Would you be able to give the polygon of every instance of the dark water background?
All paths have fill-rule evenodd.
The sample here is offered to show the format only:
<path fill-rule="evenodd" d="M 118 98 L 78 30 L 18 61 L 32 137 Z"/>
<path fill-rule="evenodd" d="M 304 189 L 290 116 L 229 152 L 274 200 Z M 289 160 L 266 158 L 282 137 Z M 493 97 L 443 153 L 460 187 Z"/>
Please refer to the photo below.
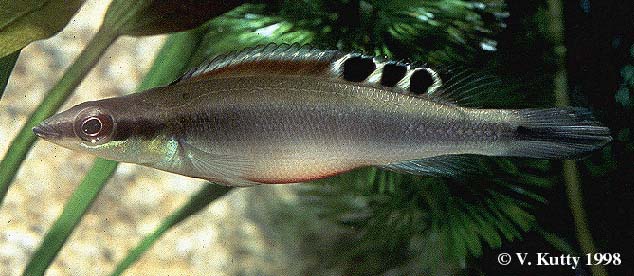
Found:
<path fill-rule="evenodd" d="M 584 206 L 588 216 L 588 221 L 598 252 L 621 253 L 623 264 L 619 266 L 607 266 L 608 275 L 634 275 L 633 236 L 634 208 L 634 155 L 632 151 L 632 129 L 634 122 L 632 103 L 633 90 L 632 77 L 634 73 L 630 66 L 634 65 L 634 5 L 632 1 L 611 0 L 564 1 L 565 43 L 567 51 L 566 67 L 572 105 L 589 106 L 596 116 L 611 129 L 615 140 L 612 144 L 607 160 L 596 154 L 584 162 L 598 164 L 607 162 L 613 164 L 612 168 L 600 167 L 592 171 L 580 165 Z M 503 56 L 503 66 L 516 74 L 553 74 L 555 69 L 549 57 L 549 43 L 542 44 L 530 39 L 531 26 L 538 26 L 541 22 L 534 17 L 541 5 L 538 1 L 508 1 L 510 15 L 508 28 L 499 38 L 499 49 Z M 569 267 L 534 267 L 530 268 L 516 266 L 502 267 L 497 264 L 496 255 L 502 252 L 544 252 L 557 253 L 556 249 L 544 243 L 542 238 L 534 233 L 526 236 L 524 240 L 505 244 L 500 250 L 488 250 L 481 259 L 483 263 L 480 268 L 487 275 L 571 275 Z M 564 185 L 556 185 L 547 192 L 548 204 L 538 209 L 536 213 L 539 223 L 556 232 L 574 244 L 575 230 Z M 587 268 L 577 269 L 576 275 L 591 275 Z M 629 102 L 623 102 L 621 95 L 629 95 Z"/>

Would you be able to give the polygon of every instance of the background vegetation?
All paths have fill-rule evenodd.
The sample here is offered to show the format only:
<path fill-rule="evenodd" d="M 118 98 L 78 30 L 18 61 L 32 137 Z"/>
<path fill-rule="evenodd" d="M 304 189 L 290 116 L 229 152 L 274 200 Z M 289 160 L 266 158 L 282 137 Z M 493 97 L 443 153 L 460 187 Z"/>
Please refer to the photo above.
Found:
<path fill-rule="evenodd" d="M 586 252 L 620 252 L 624 260 L 622 266 L 580 267 L 576 273 L 600 275 L 632 275 L 632 189 L 634 150 L 631 130 L 634 81 L 634 9 L 632 4 L 618 1 L 552 1 L 474 2 L 454 0 L 415 1 L 301 1 L 297 0 L 256 2 L 226 1 L 224 6 L 212 4 L 196 7 L 194 1 L 115 1 L 111 5 L 99 32 L 44 100 L 15 139 L 0 163 L 0 202 L 5 195 L 35 138 L 31 132 L 31 127 L 56 112 L 112 42 L 122 35 L 143 35 L 192 30 L 171 35 L 138 90 L 167 84 L 188 69 L 219 53 L 272 42 L 312 44 L 322 48 L 361 51 L 371 54 L 441 66 L 459 66 L 497 75 L 503 85 L 486 86 L 491 96 L 482 99 L 481 106 L 510 108 L 564 104 L 589 106 L 597 118 L 612 129 L 616 142 L 582 161 L 568 163 L 508 158 L 479 158 L 473 161 L 481 173 L 461 179 L 421 178 L 368 168 L 293 188 L 301 200 L 284 208 L 270 210 L 269 227 L 281 237 L 291 233 L 302 236 L 298 243 L 309 244 L 310 237 L 330 237 L 328 249 L 301 248 L 305 258 L 318 258 L 320 262 L 301 262 L 292 270 L 299 274 L 343 274 L 516 275 L 528 272 L 526 267 L 497 265 L 497 255 L 501 252 L 560 252 L 580 255 Z M 77 1 L 65 6 L 65 13 L 46 28 L 38 27 L 47 13 L 60 8 L 59 1 L 49 1 L 41 5 L 14 5 L 2 0 L 0 19 L 0 83 L 3 88 L 20 49 L 30 41 L 52 35 L 62 27 L 83 2 Z M 97 159 L 26 267 L 25 275 L 38 275 L 45 271 L 117 167 L 116 162 Z M 228 188 L 209 184 L 165 221 L 121 262 L 113 274 L 120 274 L 168 230 L 228 192 Z M 531 268 L 529 273 L 571 274 L 570 267 Z M 13 39 L 22 29 L 34 34 L 29 41 Z M 186 13 L 192 20 L 180 21 Z M 304 215 L 291 214 L 301 209 Z"/>

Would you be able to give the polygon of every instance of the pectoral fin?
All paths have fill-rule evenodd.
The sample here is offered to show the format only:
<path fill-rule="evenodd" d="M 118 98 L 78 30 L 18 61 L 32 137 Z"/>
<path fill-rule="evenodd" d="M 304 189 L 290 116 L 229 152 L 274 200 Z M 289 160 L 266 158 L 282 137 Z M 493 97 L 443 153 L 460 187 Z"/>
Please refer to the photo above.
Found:
<path fill-rule="evenodd" d="M 228 186 L 242 187 L 258 185 L 263 183 L 251 181 L 244 178 L 247 172 L 253 168 L 253 162 L 249 160 L 236 158 L 234 156 L 230 156 L 219 154 L 215 154 L 197 147 L 186 141 L 179 141 L 182 149 L 183 159 L 188 161 L 191 167 L 190 169 L 195 175 L 195 177 L 203 178 L 215 183 Z"/>

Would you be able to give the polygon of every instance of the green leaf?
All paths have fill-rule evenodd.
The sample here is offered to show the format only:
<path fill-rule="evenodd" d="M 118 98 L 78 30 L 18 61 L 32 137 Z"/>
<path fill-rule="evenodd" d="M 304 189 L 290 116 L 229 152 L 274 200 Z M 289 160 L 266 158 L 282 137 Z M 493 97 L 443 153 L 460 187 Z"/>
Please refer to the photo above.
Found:
<path fill-rule="evenodd" d="M 452 255 L 461 263 L 463 263 L 466 257 L 467 253 L 467 243 L 465 242 L 466 234 L 466 229 L 460 224 L 460 220 L 461 212 L 451 204 L 449 205 L 448 212 L 446 215 L 448 222 L 442 226 L 449 235 L 448 245 L 451 250 Z"/>
<path fill-rule="evenodd" d="M 0 57 L 6 56 L 23 48 L 31 42 L 37 40 L 47 38 L 62 30 L 66 25 L 70 19 L 79 9 L 84 1 L 80 0 L 51 0 L 45 1 L 39 0 L 2 0 L 0 3 Z"/>
<path fill-rule="evenodd" d="M 204 27 L 193 31 L 172 34 L 166 41 L 158 53 L 151 68 L 137 89 L 139 91 L 147 90 L 151 88 L 168 84 L 179 77 L 190 68 L 190 62 L 192 57 L 201 43 L 205 32 Z"/>
<path fill-rule="evenodd" d="M 120 275 L 140 258 L 142 254 L 149 250 L 154 243 L 165 233 L 170 229 L 190 216 L 196 214 L 207 206 L 212 202 L 228 193 L 233 188 L 225 186 L 221 186 L 216 184 L 208 183 L 184 205 L 164 220 L 161 223 L 151 234 L 143 238 L 143 239 L 135 248 L 128 252 L 128 254 L 117 266 L 115 270 L 111 275 Z"/>
<path fill-rule="evenodd" d="M 114 173 L 117 166 L 117 162 L 101 159 L 97 159 L 85 177 L 65 205 L 62 213 L 55 222 L 46 234 L 42 242 L 29 261 L 23 274 L 26 275 L 43 275 L 45 271 L 50 265 L 74 229 L 78 224 L 84 214 L 94 201 L 104 185 L 93 185 L 96 183 L 105 183 Z"/>
<path fill-rule="evenodd" d="M 177 32 L 189 30 L 199 26 L 212 18 L 228 11 L 240 5 L 245 2 L 240 0 L 218 1 L 172 0 L 158 1 L 146 0 L 140 1 L 114 0 L 111 4 L 106 14 L 104 25 L 117 25 L 120 34 L 131 35 L 152 35 L 166 33 Z"/>
<path fill-rule="evenodd" d="M 5 197 L 10 185 L 18 171 L 28 152 L 37 139 L 31 129 L 45 119 L 53 115 L 71 94 L 73 90 L 94 65 L 105 51 L 116 38 L 117 34 L 102 29 L 96 34 L 82 51 L 79 56 L 69 68 L 65 71 L 63 76 L 47 94 L 42 102 L 31 115 L 16 137 L 9 146 L 7 153 L 0 162 L 0 205 Z"/>
<path fill-rule="evenodd" d="M 493 226 L 485 221 L 483 217 L 482 212 L 486 212 L 482 206 L 464 206 L 467 205 L 463 202 L 461 202 L 464 208 L 469 214 L 471 218 L 469 221 L 470 225 L 479 233 L 479 236 L 483 238 L 491 248 L 498 248 L 502 245 L 502 241 L 500 236 Z M 477 223 L 477 225 L 473 223 Z"/>
<path fill-rule="evenodd" d="M 481 242 L 478 236 L 479 229 L 476 224 L 465 210 L 461 210 L 461 214 L 462 224 L 458 226 L 465 230 L 465 235 L 463 238 L 471 255 L 477 257 L 482 254 L 482 247 Z"/>
<path fill-rule="evenodd" d="M 12 71 L 19 56 L 20 51 L 17 51 L 7 56 L 0 58 L 0 99 L 1 99 L 5 89 L 8 82 L 9 77 Z"/>
<path fill-rule="evenodd" d="M 128 20 L 140 10 L 147 7 L 142 4 L 146 1 L 114 1 L 110 6 L 106 14 L 103 25 L 72 65 L 67 69 L 62 78 L 48 93 L 42 103 L 32 114 L 9 147 L 8 153 L 0 162 L 0 203 L 2 202 L 20 166 L 36 139 L 31 129 L 45 119 L 53 115 L 66 100 L 75 88 L 94 65 L 109 46 L 118 37 L 118 33 Z M 163 81 L 168 82 L 176 78 L 177 76 L 170 78 L 164 78 Z M 121 18 L 116 18 L 116 16 L 121 16 Z"/>

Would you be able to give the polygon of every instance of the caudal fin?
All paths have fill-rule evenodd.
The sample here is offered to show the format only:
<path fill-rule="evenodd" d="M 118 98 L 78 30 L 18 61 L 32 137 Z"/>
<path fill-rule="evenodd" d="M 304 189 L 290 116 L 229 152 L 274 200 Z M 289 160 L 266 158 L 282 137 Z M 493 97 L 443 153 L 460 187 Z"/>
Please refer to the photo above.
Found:
<path fill-rule="evenodd" d="M 582 108 L 569 107 L 567 108 L 525 109 L 515 111 L 519 117 L 519 123 L 515 131 L 513 141 L 508 155 L 513 156 L 553 159 L 574 159 L 590 153 L 601 148 L 612 140 L 609 129 L 599 124 L 592 116 L 589 110 Z"/>

